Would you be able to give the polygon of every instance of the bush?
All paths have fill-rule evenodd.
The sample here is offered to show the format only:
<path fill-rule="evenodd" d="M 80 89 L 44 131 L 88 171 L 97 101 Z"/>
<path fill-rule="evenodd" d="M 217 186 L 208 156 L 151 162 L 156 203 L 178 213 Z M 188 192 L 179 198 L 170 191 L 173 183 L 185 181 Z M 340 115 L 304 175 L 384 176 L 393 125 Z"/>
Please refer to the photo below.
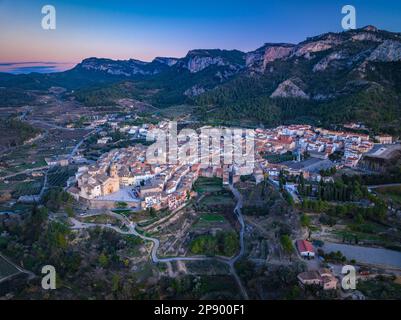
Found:
<path fill-rule="evenodd" d="M 290 235 L 284 234 L 286 235 L 282 235 L 280 239 L 281 245 L 285 253 L 286 252 L 288 254 L 292 254 L 294 252 L 294 248 L 291 240 L 289 236 Z"/>
<path fill-rule="evenodd" d="M 219 232 L 216 236 L 206 235 L 202 235 L 197 237 L 192 241 L 190 245 L 190 249 L 191 253 L 196 254 L 204 254 L 210 256 L 220 255 L 232 257 L 238 250 L 239 242 L 237 234 L 233 232 Z"/>
<path fill-rule="evenodd" d="M 304 227 L 308 227 L 309 229 L 310 225 L 310 217 L 303 213 L 300 218 L 300 222 L 303 228 Z"/>

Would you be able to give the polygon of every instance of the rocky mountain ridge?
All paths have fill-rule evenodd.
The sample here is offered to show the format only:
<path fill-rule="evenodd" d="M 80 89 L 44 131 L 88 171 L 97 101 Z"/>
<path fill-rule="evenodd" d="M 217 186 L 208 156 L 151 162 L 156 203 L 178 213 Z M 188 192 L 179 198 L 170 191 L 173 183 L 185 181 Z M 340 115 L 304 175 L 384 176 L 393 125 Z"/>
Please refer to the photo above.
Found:
<path fill-rule="evenodd" d="M 279 43 L 267 43 L 254 51 L 244 52 L 237 50 L 203 49 L 190 50 L 184 58 L 158 57 L 149 63 L 133 59 L 127 60 L 118 60 L 90 58 L 83 61 L 74 68 L 105 73 L 116 76 L 131 77 L 150 77 L 163 74 L 163 77 L 175 77 L 185 71 L 203 80 L 190 84 L 181 93 L 186 96 L 194 97 L 234 78 L 246 74 L 277 74 L 282 66 L 278 67 L 276 62 L 283 64 L 294 65 L 307 64 L 309 60 L 313 65 L 306 71 L 312 75 L 337 72 L 347 72 L 356 79 L 365 79 L 368 66 L 374 62 L 401 62 L 401 34 L 379 30 L 373 26 L 368 26 L 363 28 L 339 33 L 332 32 L 309 38 L 299 44 Z M 302 89 L 296 90 L 297 85 L 290 79 L 299 78 L 297 74 L 292 74 L 286 79 L 282 79 L 271 94 L 271 97 L 302 98 L 307 99 L 314 96 L 321 98 L 325 96 L 332 97 L 337 93 L 304 92 Z M 205 80 L 205 73 L 209 79 Z"/>

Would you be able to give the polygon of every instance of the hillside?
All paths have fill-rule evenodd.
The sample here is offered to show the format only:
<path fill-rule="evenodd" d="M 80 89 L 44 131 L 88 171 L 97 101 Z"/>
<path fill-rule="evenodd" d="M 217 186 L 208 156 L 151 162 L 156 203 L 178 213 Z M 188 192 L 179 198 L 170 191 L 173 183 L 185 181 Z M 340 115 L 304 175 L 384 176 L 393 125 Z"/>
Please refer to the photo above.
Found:
<path fill-rule="evenodd" d="M 338 34 L 330 33 L 309 39 L 296 46 L 280 45 L 281 50 L 272 51 L 272 45 L 263 46 L 264 54 L 260 54 L 257 62 L 253 61 L 251 70 L 197 98 L 197 102 L 205 109 L 220 107 L 217 115 L 214 111 L 214 117 L 226 120 L 238 119 L 238 115 L 266 124 L 276 124 L 282 121 L 308 118 L 312 120 L 325 123 L 340 122 L 352 120 L 365 122 L 375 128 L 390 132 L 400 132 L 401 106 L 400 100 L 401 88 L 400 74 L 401 68 L 401 48 L 400 35 L 370 27 Z"/>

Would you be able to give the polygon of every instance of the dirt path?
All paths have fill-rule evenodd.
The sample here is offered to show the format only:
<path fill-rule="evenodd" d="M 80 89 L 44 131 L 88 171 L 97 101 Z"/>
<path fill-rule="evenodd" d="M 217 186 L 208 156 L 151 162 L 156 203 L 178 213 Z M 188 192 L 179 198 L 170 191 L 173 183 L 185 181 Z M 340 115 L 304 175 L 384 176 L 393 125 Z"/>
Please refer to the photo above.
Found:
<path fill-rule="evenodd" d="M 195 261 L 219 261 L 228 265 L 230 269 L 230 272 L 233 276 L 239 288 L 244 299 L 248 300 L 249 298 L 248 294 L 239 277 L 235 269 L 235 264 L 243 255 L 245 250 L 244 247 L 244 235 L 245 223 L 241 212 L 242 204 L 242 197 L 238 190 L 234 186 L 230 185 L 230 189 L 233 193 L 237 201 L 236 207 L 234 209 L 234 213 L 238 220 L 241 226 L 240 235 L 240 250 L 238 254 L 232 258 L 199 256 L 187 257 L 179 257 L 159 258 L 157 254 L 160 244 L 159 239 L 146 236 L 140 233 L 136 229 L 136 224 L 132 222 L 126 217 L 112 213 L 114 217 L 118 216 L 118 219 L 123 222 L 126 227 L 128 227 L 128 231 L 124 231 L 117 227 L 107 224 L 84 223 L 72 218 L 69 219 L 73 224 L 72 229 L 84 229 L 94 227 L 100 227 L 112 229 L 121 234 L 130 234 L 139 237 L 145 241 L 149 241 L 153 243 L 150 256 L 154 263 L 165 263 L 169 264 L 172 262 Z"/>

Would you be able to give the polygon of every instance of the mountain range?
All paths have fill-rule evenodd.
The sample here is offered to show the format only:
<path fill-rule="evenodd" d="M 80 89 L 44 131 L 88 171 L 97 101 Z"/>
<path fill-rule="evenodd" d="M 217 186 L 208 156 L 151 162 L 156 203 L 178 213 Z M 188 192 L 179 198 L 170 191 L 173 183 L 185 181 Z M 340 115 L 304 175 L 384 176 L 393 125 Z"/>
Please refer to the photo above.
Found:
<path fill-rule="evenodd" d="M 372 26 L 338 33 L 327 33 L 309 38 L 299 44 L 281 43 L 267 43 L 250 53 L 237 50 L 202 49 L 192 50 L 183 58 L 159 57 L 150 62 L 135 60 L 115 60 L 100 58 L 87 58 L 70 70 L 61 73 L 18 75 L 0 74 L 0 87 L 14 94 L 20 90 L 47 89 L 53 86 L 60 86 L 74 91 L 75 98 L 89 106 L 112 104 L 120 98 L 129 98 L 152 104 L 160 108 L 182 104 L 192 104 L 198 106 L 196 112 L 200 119 L 222 121 L 246 121 L 272 125 L 285 121 L 314 121 L 322 124 L 349 121 L 362 121 L 380 131 L 399 132 L 401 119 L 401 34 L 378 29 Z M 7 95 L 0 91 L 0 98 Z"/>

